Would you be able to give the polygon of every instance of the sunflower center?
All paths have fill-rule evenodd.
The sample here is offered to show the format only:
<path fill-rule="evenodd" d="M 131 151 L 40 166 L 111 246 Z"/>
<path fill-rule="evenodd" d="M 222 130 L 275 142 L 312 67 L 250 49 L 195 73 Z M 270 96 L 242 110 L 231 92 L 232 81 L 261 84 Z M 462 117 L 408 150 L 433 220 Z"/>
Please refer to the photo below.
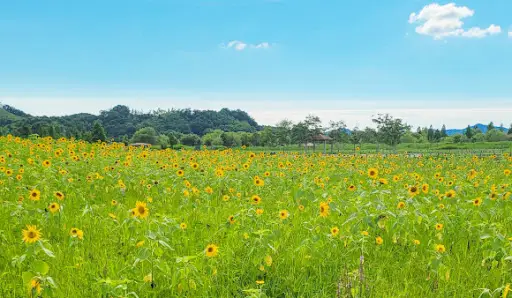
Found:
<path fill-rule="evenodd" d="M 207 251 L 211 253 L 212 251 L 213 253 L 213 247 L 208 247 Z"/>
<path fill-rule="evenodd" d="M 141 214 L 144 214 L 145 212 L 145 208 L 143 206 L 139 206 L 138 208 L 138 212 Z"/>
<path fill-rule="evenodd" d="M 31 231 L 29 232 L 28 233 L 28 238 L 35 238 L 36 236 L 35 232 Z"/>

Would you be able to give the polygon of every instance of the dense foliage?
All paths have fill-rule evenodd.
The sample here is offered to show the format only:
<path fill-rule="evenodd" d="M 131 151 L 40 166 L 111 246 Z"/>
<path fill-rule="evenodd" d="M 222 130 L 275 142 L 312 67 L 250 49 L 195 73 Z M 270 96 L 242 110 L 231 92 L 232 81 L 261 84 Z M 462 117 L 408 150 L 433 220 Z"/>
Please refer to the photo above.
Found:
<path fill-rule="evenodd" d="M 512 128 L 506 129 L 502 125 L 497 127 L 492 122 L 487 125 L 478 124 L 460 130 L 448 129 L 443 125 L 441 129 L 418 127 L 415 131 L 400 118 L 395 118 L 388 114 L 376 116 L 372 121 L 376 124 L 376 128 L 367 127 L 363 129 L 356 127 L 349 130 L 343 121 L 332 121 L 325 127 L 319 117 L 310 114 L 302 121 L 295 123 L 285 119 L 274 126 L 260 126 L 245 112 L 238 110 L 221 109 L 220 111 L 178 110 L 158 110 L 148 113 L 132 111 L 127 107 L 119 105 L 98 115 L 81 114 L 59 117 L 34 117 L 10 106 L 4 106 L 0 111 L 0 135 L 12 134 L 16 136 L 27 137 L 35 134 L 42 137 L 49 136 L 54 138 L 65 137 L 85 140 L 89 142 L 111 140 L 126 143 L 147 143 L 165 148 L 179 148 L 183 146 L 198 146 L 203 145 L 212 148 L 247 146 L 281 147 L 293 144 L 301 146 L 306 150 L 313 145 L 317 136 L 324 135 L 330 137 L 327 143 L 342 144 L 352 144 L 354 148 L 363 144 L 382 144 L 395 148 L 401 143 L 415 144 L 428 143 L 467 143 L 512 141 Z"/>

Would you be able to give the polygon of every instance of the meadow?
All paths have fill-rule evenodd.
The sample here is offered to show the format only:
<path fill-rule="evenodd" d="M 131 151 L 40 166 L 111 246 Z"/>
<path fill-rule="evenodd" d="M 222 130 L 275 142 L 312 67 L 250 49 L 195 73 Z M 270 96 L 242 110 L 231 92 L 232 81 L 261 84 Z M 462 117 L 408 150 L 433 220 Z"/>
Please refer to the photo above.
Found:
<path fill-rule="evenodd" d="M 508 154 L 484 156 L 442 154 L 428 157 L 411 157 L 405 154 L 387 155 L 334 154 L 330 155 L 281 152 L 274 154 L 243 148 L 223 150 L 156 150 L 128 147 L 122 144 L 88 143 L 76 140 L 43 138 L 31 140 L 0 136 L 0 297 L 507 297 L 512 283 L 512 157 Z"/>

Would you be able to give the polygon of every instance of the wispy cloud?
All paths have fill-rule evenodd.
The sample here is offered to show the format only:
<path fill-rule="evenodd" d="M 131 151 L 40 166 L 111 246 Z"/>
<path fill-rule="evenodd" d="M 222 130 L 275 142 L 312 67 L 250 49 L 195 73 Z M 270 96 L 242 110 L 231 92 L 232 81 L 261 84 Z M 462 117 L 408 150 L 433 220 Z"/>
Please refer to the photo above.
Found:
<path fill-rule="evenodd" d="M 431 36 L 435 39 L 442 39 L 446 37 L 457 37 L 478 38 L 482 38 L 487 36 L 501 33 L 501 27 L 492 23 L 488 28 L 473 27 L 466 30 L 463 27 L 464 24 L 463 19 L 471 17 L 474 15 L 475 11 L 465 6 L 458 6 L 454 3 L 450 3 L 445 5 L 441 5 L 434 3 L 424 7 L 418 14 L 414 12 L 409 15 L 409 24 L 419 24 L 416 28 L 416 32 L 419 34 Z"/>
<path fill-rule="evenodd" d="M 508 37 L 511 38 L 512 38 L 512 30 L 508 32 Z"/>
<path fill-rule="evenodd" d="M 267 42 L 263 42 L 256 44 L 249 44 L 245 42 L 236 40 L 232 40 L 234 41 L 231 41 L 226 44 L 221 44 L 221 47 L 225 49 L 233 49 L 237 51 L 242 51 L 248 49 L 268 49 L 272 46 Z"/>

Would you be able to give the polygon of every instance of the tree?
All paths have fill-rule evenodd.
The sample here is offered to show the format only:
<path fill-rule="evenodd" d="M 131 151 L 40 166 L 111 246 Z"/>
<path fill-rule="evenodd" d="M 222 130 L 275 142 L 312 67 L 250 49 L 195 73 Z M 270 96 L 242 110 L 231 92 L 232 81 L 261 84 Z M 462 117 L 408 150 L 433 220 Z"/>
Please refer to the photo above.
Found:
<path fill-rule="evenodd" d="M 362 131 L 360 131 L 358 127 L 355 127 L 351 132 L 351 133 L 349 137 L 350 142 L 354 145 L 354 150 L 356 146 L 358 143 L 360 146 L 362 139 Z"/>
<path fill-rule="evenodd" d="M 344 142 L 348 142 L 348 136 L 346 128 L 346 125 L 344 121 L 330 121 L 329 126 L 329 137 L 331 137 L 334 141 L 337 144 L 341 143 L 342 145 Z"/>
<path fill-rule="evenodd" d="M 492 121 L 488 124 L 487 128 L 487 132 L 488 131 L 495 129 L 495 127 Z"/>
<path fill-rule="evenodd" d="M 156 130 L 152 127 L 145 127 L 136 131 L 132 138 L 131 142 L 134 143 L 146 143 L 154 145 L 157 144 L 158 139 L 157 138 L 157 134 Z"/>
<path fill-rule="evenodd" d="M 308 115 L 304 121 L 305 126 L 306 124 L 307 130 L 307 141 L 311 141 L 313 137 L 318 135 L 322 133 L 322 130 L 321 121 L 319 117 L 314 115 Z"/>
<path fill-rule="evenodd" d="M 273 131 L 272 127 L 268 126 L 266 126 L 261 133 L 261 141 L 264 146 L 273 146 L 275 143 L 276 138 Z"/>
<path fill-rule="evenodd" d="M 291 140 L 291 130 L 293 126 L 293 123 L 289 120 L 285 119 L 276 124 L 275 132 L 276 140 L 276 142 L 280 145 L 286 145 L 290 144 Z"/>
<path fill-rule="evenodd" d="M 99 121 L 95 121 L 93 125 L 92 133 L 91 137 L 91 141 L 95 142 L 98 141 L 105 142 L 107 138 L 106 135 L 105 130 L 102 125 Z"/>
<path fill-rule="evenodd" d="M 179 141 L 175 134 L 174 133 L 170 133 L 167 135 L 169 139 L 169 144 L 171 148 L 175 148 L 173 147 L 179 143 Z"/>
<path fill-rule="evenodd" d="M 440 132 L 441 136 L 441 138 L 444 138 L 448 136 L 446 130 L 446 126 L 443 124 Z"/>
<path fill-rule="evenodd" d="M 485 136 L 486 140 L 490 142 L 494 142 L 505 141 L 507 138 L 505 133 L 499 129 L 494 128 L 486 132 Z"/>
<path fill-rule="evenodd" d="M 201 144 L 201 140 L 199 136 L 195 134 L 184 134 L 181 138 L 180 142 L 184 145 L 189 146 L 196 146 Z"/>
<path fill-rule="evenodd" d="M 468 126 L 464 132 L 464 135 L 468 138 L 466 139 L 471 140 L 474 135 L 473 129 L 472 129 L 470 125 L 468 125 Z"/>
<path fill-rule="evenodd" d="M 433 142 L 435 139 L 435 132 L 432 125 L 430 125 L 430 126 L 427 133 L 427 138 L 429 142 Z"/>
<path fill-rule="evenodd" d="M 508 135 L 512 135 L 512 124 L 511 122 L 510 127 L 507 133 Z"/>
<path fill-rule="evenodd" d="M 410 126 L 404 123 L 402 119 L 398 118 L 394 118 L 388 114 L 378 114 L 377 118 L 372 119 L 373 122 L 377 124 L 378 132 L 381 140 L 385 143 L 391 146 L 396 150 L 396 146 L 400 143 L 401 138 L 410 128 Z"/>
<path fill-rule="evenodd" d="M 157 142 L 161 147 L 161 149 L 166 149 L 169 145 L 169 137 L 167 135 L 163 135 L 163 134 L 159 136 L 158 135 Z"/>
<path fill-rule="evenodd" d="M 292 127 L 291 133 L 292 141 L 295 143 L 299 144 L 303 144 L 306 151 L 307 146 L 308 130 L 308 129 L 307 125 L 302 121 Z"/>

